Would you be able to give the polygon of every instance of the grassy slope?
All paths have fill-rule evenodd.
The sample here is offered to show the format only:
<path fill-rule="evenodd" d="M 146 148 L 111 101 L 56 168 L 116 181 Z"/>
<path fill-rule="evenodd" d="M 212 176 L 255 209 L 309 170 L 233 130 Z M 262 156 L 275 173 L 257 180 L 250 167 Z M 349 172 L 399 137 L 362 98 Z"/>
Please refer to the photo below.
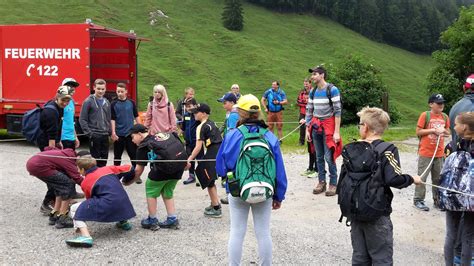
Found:
<path fill-rule="evenodd" d="M 413 126 L 420 112 L 426 108 L 426 97 L 423 87 L 423 82 L 432 63 L 429 57 L 415 54 L 386 45 L 373 42 L 327 19 L 305 15 L 275 13 L 252 5 L 244 4 L 245 26 L 243 32 L 231 32 L 222 27 L 220 18 L 224 1 L 215 0 L 151 1 L 127 1 L 123 0 L 111 1 L 98 0 L 94 1 L 12 1 L 0 0 L 2 4 L 0 11 L 0 24 L 29 23 L 75 23 L 82 22 L 87 18 L 92 18 L 95 23 L 125 31 L 133 28 L 137 34 L 152 40 L 141 44 L 139 50 L 139 94 L 142 95 L 140 105 L 144 106 L 145 96 L 151 95 L 152 86 L 158 82 L 167 85 L 171 99 L 178 99 L 182 94 L 184 87 L 191 86 L 197 89 L 197 99 L 211 104 L 218 112 L 214 112 L 214 120 L 222 120 L 224 115 L 215 99 L 229 89 L 232 83 L 239 83 L 243 93 L 254 93 L 259 97 L 274 79 L 280 80 L 289 97 L 291 103 L 294 103 L 298 92 L 307 73 L 307 68 L 322 63 L 335 63 L 349 53 L 362 54 L 382 70 L 382 76 L 391 91 L 391 104 L 395 104 L 403 114 L 402 126 Z M 158 9 L 163 10 L 170 18 L 159 18 L 157 25 L 149 26 L 149 12 Z M 296 106 L 286 108 L 286 120 L 297 118 Z"/>

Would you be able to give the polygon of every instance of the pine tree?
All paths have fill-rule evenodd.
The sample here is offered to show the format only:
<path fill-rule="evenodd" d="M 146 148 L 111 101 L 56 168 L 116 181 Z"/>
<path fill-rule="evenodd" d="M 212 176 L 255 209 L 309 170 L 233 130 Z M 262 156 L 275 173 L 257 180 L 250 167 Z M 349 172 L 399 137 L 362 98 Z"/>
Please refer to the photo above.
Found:
<path fill-rule="evenodd" d="M 244 21 L 243 16 L 243 9 L 240 0 L 226 0 L 226 2 L 223 13 L 222 14 L 222 19 L 224 27 L 230 30 L 241 31 L 243 28 Z"/>

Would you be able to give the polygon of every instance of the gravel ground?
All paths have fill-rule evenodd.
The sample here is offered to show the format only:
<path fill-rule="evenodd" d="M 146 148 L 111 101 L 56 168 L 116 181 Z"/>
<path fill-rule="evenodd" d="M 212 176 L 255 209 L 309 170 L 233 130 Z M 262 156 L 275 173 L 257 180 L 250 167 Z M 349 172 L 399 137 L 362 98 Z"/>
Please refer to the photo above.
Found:
<path fill-rule="evenodd" d="M 113 224 L 87 223 L 94 239 L 94 247 L 89 249 L 76 249 L 67 247 L 63 240 L 73 237 L 73 229 L 57 229 L 47 225 L 47 217 L 39 214 L 39 207 L 47 187 L 42 182 L 28 174 L 25 168 L 25 164 L 30 155 L 37 152 L 37 148 L 23 143 L 1 143 L 0 148 L 0 225 L 1 231 L 0 260 L 2 264 L 74 264 L 78 262 L 89 264 L 125 263 L 148 264 L 156 263 L 165 264 L 227 264 L 227 244 L 229 233 L 229 222 L 228 207 L 224 205 L 222 219 L 207 218 L 203 216 L 203 210 L 209 203 L 208 193 L 193 185 L 184 186 L 180 181 L 175 192 L 176 206 L 181 225 L 179 230 L 161 230 L 154 232 L 140 228 L 140 220 L 147 215 L 144 184 L 131 186 L 126 188 L 137 213 L 137 217 L 131 220 L 134 227 L 131 231 L 125 232 L 116 229 Z M 322 195 L 312 195 L 312 189 L 317 181 L 299 175 L 307 166 L 307 156 L 298 154 L 286 154 L 284 158 L 289 183 L 287 195 L 281 209 L 272 213 L 273 260 L 274 264 L 308 264 L 331 265 L 351 264 L 351 248 L 349 228 L 338 222 L 340 214 L 336 197 L 326 197 Z M 442 265 L 443 258 L 442 253 L 445 230 L 443 213 L 435 210 L 425 213 L 412 208 L 413 187 L 402 190 L 393 189 L 394 195 L 392 220 L 394 225 L 394 261 L 396 265 Z M 253 264 L 258 261 L 256 241 L 252 228 L 252 222 L 249 218 L 248 234 L 244 243 L 243 264 Z M 412 152 L 401 152 L 402 170 L 413 174 L 416 170 L 416 154 Z M 161 219 L 165 217 L 163 202 L 159 200 L 158 213 Z M 431 192 L 427 192 L 427 205 L 432 207 Z M 224 189 L 218 188 L 219 195 L 224 195 Z"/>

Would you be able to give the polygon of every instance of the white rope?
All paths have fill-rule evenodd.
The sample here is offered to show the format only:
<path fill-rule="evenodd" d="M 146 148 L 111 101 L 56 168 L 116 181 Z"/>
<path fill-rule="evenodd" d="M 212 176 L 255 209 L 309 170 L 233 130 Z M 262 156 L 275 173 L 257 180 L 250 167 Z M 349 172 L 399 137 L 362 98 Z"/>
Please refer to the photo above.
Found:
<path fill-rule="evenodd" d="M 433 162 L 439 146 L 440 140 L 442 136 L 442 134 L 439 134 L 437 140 L 436 147 L 435 149 L 432 157 L 429 164 L 428 165 L 425 170 L 420 176 L 420 177 L 424 177 L 427 173 L 427 172 L 431 167 L 431 165 Z"/>
<path fill-rule="evenodd" d="M 297 127 L 291 131 L 286 135 L 280 139 L 278 140 L 281 141 L 286 138 L 297 130 L 303 125 L 304 125 L 304 123 L 299 125 Z"/>
<path fill-rule="evenodd" d="M 439 189 L 445 190 L 455 193 L 464 195 L 470 197 L 474 197 L 474 194 L 469 194 L 464 192 L 458 191 L 451 189 L 443 187 L 428 183 L 424 182 L 420 182 L 423 184 L 430 186 L 435 187 Z"/>

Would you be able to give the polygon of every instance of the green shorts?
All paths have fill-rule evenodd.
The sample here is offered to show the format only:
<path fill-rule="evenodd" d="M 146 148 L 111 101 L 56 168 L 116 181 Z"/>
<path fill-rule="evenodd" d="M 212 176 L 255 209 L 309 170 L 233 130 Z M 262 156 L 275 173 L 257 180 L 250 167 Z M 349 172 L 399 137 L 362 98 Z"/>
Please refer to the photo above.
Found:
<path fill-rule="evenodd" d="M 161 194 L 165 199 L 169 199 L 173 198 L 173 193 L 178 181 L 179 180 L 152 181 L 148 178 L 146 181 L 146 194 L 147 198 L 158 198 Z"/>

